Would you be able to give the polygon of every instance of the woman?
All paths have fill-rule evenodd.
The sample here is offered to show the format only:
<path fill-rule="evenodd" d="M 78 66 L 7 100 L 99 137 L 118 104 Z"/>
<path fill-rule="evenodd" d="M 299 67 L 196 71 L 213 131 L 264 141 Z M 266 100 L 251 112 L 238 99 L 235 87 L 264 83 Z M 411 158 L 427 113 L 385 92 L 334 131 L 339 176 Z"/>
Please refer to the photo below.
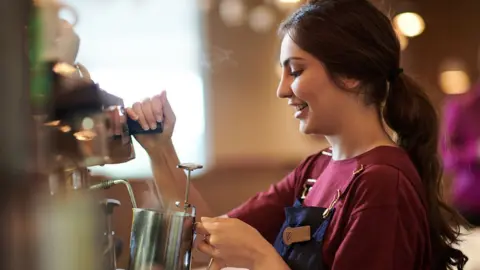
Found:
<path fill-rule="evenodd" d="M 400 68 L 400 46 L 389 19 L 366 0 L 325 0 L 310 2 L 299 9 L 280 26 L 282 41 L 280 60 L 284 72 L 276 94 L 287 101 L 300 123 L 300 131 L 306 134 L 324 135 L 332 147 L 307 158 L 292 172 L 281 181 L 255 196 L 221 218 L 202 218 L 196 233 L 206 235 L 197 248 L 214 259 L 213 269 L 227 266 L 254 269 L 370 269 L 447 269 L 454 266 L 461 270 L 468 258 L 448 244 L 457 242 L 459 215 L 441 201 L 441 167 L 437 151 L 438 139 L 438 121 L 434 108 L 423 91 Z M 129 112 L 145 125 L 163 119 L 167 133 L 159 136 L 142 136 L 138 138 L 150 155 L 158 184 L 180 195 L 185 185 L 185 175 L 174 167 L 178 162 L 170 140 L 175 118 L 164 94 L 136 105 Z M 194 202 L 205 216 L 206 206 L 196 191 Z M 383 121 L 397 134 L 395 143 L 387 133 Z"/>
<path fill-rule="evenodd" d="M 448 98 L 444 111 L 444 119 L 445 137 L 442 141 L 443 158 L 445 166 L 454 176 L 453 183 L 453 203 L 463 216 L 467 219 L 469 223 L 476 227 L 480 227 L 480 126 L 477 124 L 480 113 L 480 81 L 465 94 Z"/>

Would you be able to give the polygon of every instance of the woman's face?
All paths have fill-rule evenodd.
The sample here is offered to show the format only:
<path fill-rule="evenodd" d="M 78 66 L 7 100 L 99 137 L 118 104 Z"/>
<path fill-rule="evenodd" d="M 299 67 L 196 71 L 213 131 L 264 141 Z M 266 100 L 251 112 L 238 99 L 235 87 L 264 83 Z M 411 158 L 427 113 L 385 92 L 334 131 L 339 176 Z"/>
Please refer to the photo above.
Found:
<path fill-rule="evenodd" d="M 289 35 L 285 35 L 281 44 L 280 62 L 283 68 L 282 77 L 277 90 L 277 97 L 288 99 L 288 104 L 294 108 L 294 117 L 300 120 L 300 131 L 306 134 L 333 135 L 338 132 L 342 122 L 341 120 L 348 106 L 347 100 L 351 98 L 351 94 L 344 90 L 338 88 L 330 78 L 321 62 L 313 56 L 296 45 Z"/>

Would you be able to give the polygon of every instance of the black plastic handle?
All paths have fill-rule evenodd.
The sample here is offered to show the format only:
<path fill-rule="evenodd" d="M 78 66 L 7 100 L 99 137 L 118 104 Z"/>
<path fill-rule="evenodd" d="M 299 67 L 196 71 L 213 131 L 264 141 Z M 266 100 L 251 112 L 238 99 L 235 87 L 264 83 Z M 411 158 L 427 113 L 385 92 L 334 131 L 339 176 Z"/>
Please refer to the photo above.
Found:
<path fill-rule="evenodd" d="M 139 122 L 134 120 L 127 116 L 127 124 L 129 132 L 129 135 L 149 134 L 155 134 L 162 133 L 163 131 L 163 123 L 161 122 L 157 122 L 157 128 L 153 130 L 152 129 L 146 130 L 143 129 Z"/>

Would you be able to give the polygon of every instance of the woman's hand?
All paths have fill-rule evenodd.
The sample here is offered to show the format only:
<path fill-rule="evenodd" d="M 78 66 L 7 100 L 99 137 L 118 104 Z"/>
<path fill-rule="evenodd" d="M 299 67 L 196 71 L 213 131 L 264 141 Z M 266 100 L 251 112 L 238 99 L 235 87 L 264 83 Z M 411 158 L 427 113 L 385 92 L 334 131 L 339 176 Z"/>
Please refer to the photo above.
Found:
<path fill-rule="evenodd" d="M 278 265 L 281 267 L 276 269 L 288 269 L 281 258 L 272 246 L 262 237 L 258 231 L 249 225 L 238 219 L 230 218 L 209 218 L 201 217 L 201 223 L 197 223 L 196 229 L 197 235 L 206 235 L 205 240 L 200 242 L 197 246 L 197 249 L 213 258 L 213 264 L 210 269 L 220 269 L 224 267 L 235 267 L 253 269 L 259 269 L 268 262 L 269 266 L 270 264 Z"/>
<path fill-rule="evenodd" d="M 135 138 L 149 154 L 166 142 L 171 142 L 171 139 L 176 121 L 176 117 L 166 96 L 166 92 L 164 90 L 162 93 L 151 98 L 147 98 L 142 102 L 136 102 L 131 108 L 127 108 L 126 111 L 130 118 L 139 122 L 142 127 L 146 130 L 151 129 L 155 129 L 157 126 L 157 122 L 163 122 L 163 133 L 155 134 L 136 135 Z"/>

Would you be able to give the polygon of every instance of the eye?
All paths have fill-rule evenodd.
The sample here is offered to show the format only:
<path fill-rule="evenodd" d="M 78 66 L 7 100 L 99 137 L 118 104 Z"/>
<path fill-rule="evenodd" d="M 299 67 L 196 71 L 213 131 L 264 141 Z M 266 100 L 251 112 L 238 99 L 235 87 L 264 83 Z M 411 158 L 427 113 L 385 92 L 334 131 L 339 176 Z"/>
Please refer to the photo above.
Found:
<path fill-rule="evenodd" d="M 295 77 L 295 78 L 299 76 L 303 73 L 303 70 L 299 70 L 293 71 L 294 70 L 290 71 L 289 75 Z"/>

